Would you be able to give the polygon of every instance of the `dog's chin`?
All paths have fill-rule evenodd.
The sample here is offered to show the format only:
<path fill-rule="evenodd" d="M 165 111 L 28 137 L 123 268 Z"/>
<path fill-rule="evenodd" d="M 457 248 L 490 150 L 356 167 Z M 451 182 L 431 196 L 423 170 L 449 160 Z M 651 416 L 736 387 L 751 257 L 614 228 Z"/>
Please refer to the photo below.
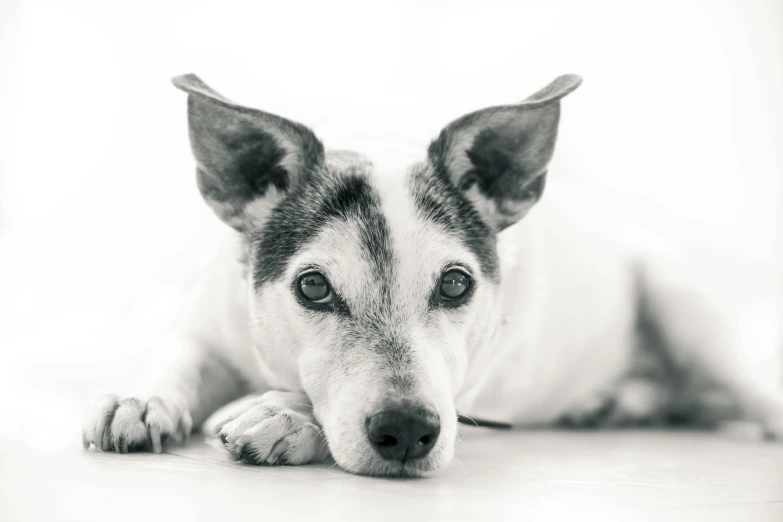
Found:
<path fill-rule="evenodd" d="M 406 462 L 391 461 L 373 457 L 362 462 L 347 462 L 343 464 L 338 461 L 337 462 L 343 469 L 351 473 L 367 476 L 382 477 L 413 478 L 425 477 L 430 473 L 434 472 L 443 467 L 443 466 L 429 457 Z"/>
<path fill-rule="evenodd" d="M 427 458 L 404 463 L 397 461 L 387 461 L 381 460 L 363 468 L 355 471 L 347 470 L 353 473 L 367 476 L 384 477 L 409 478 L 418 478 L 425 477 L 429 473 L 436 471 L 441 467 L 434 464 Z"/>
<path fill-rule="evenodd" d="M 429 455 L 423 458 L 405 462 L 385 460 L 376 454 L 371 448 L 367 447 L 342 458 L 339 451 L 333 451 L 333 457 L 338 465 L 346 471 L 360 475 L 382 477 L 416 478 L 424 477 L 445 467 L 452 460 L 454 449 L 454 440 L 438 444 Z"/>

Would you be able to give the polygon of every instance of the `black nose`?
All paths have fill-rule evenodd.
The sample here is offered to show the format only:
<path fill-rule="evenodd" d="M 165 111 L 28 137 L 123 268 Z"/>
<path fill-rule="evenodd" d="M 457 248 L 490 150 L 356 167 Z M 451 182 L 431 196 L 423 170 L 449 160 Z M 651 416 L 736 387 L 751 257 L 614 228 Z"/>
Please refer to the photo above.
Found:
<path fill-rule="evenodd" d="M 426 456 L 435 444 L 438 438 L 440 430 L 440 424 L 438 414 L 430 409 L 421 407 L 413 408 L 402 407 L 385 409 L 375 413 L 367 418 L 367 431 L 370 442 L 374 449 L 383 459 L 405 462 Z"/>

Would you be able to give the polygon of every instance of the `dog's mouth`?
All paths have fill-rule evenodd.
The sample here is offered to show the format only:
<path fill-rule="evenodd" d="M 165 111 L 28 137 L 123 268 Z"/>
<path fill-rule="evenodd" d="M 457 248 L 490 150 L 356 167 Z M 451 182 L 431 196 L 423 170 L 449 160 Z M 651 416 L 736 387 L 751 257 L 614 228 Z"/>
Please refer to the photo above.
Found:
<path fill-rule="evenodd" d="M 383 460 L 374 455 L 360 463 L 350 462 L 343 465 L 338 462 L 347 472 L 366 476 L 388 478 L 423 478 L 437 471 L 445 465 L 445 462 L 439 462 L 440 459 L 429 457 L 404 461 Z"/>
<path fill-rule="evenodd" d="M 359 474 L 371 476 L 393 478 L 421 478 L 432 472 L 437 471 L 438 467 L 432 464 L 431 459 L 419 459 L 407 462 L 391 461 L 385 461 L 375 464 L 364 473 L 360 472 Z"/>
<path fill-rule="evenodd" d="M 369 417 L 363 424 L 361 438 L 352 430 L 338 430 L 329 442 L 333 458 L 338 465 L 348 472 L 366 476 L 412 478 L 424 477 L 444 467 L 452 458 L 456 436 L 456 415 L 441 425 L 439 416 L 434 411 L 422 408 L 412 410 L 400 411 L 385 410 L 381 413 Z M 354 442 L 345 444 L 350 440 Z"/>

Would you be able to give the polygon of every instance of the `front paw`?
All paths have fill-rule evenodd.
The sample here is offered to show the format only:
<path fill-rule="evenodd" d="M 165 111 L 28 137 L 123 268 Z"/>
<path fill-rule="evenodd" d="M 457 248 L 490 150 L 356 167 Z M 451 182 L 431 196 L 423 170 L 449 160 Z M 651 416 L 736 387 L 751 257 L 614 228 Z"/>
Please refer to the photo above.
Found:
<path fill-rule="evenodd" d="M 245 401 L 238 408 L 234 408 L 224 417 L 217 420 L 214 430 L 233 459 L 255 464 L 280 464 L 297 465 L 327 461 L 330 455 L 324 434 L 313 415 L 310 402 L 305 393 L 270 391 L 256 399 Z"/>
<path fill-rule="evenodd" d="M 104 451 L 114 451 L 120 453 L 151 450 L 159 454 L 162 450 L 162 443 L 169 437 L 183 441 L 187 440 L 192 430 L 192 420 L 188 411 L 178 408 L 174 402 L 164 400 L 159 397 L 153 397 L 147 400 L 142 400 L 134 397 L 122 399 L 115 395 L 103 395 L 96 398 L 85 421 L 83 432 L 83 445 L 85 449 L 94 443 L 96 449 Z"/>

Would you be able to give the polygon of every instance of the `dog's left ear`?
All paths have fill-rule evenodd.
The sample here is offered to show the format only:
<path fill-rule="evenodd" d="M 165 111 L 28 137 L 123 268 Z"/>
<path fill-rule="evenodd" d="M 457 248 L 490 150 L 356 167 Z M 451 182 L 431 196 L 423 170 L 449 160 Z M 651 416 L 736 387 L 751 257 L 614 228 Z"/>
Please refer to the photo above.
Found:
<path fill-rule="evenodd" d="M 493 230 L 499 231 L 520 220 L 540 198 L 544 189 L 547 166 L 554 152 L 560 111 L 560 99 L 580 86 L 582 79 L 575 75 L 563 75 L 519 104 L 487 108 L 464 116 L 449 124 L 431 144 L 428 151 L 429 159 L 438 172 L 446 176 L 454 186 L 461 190 L 472 203 L 483 219 Z"/>

